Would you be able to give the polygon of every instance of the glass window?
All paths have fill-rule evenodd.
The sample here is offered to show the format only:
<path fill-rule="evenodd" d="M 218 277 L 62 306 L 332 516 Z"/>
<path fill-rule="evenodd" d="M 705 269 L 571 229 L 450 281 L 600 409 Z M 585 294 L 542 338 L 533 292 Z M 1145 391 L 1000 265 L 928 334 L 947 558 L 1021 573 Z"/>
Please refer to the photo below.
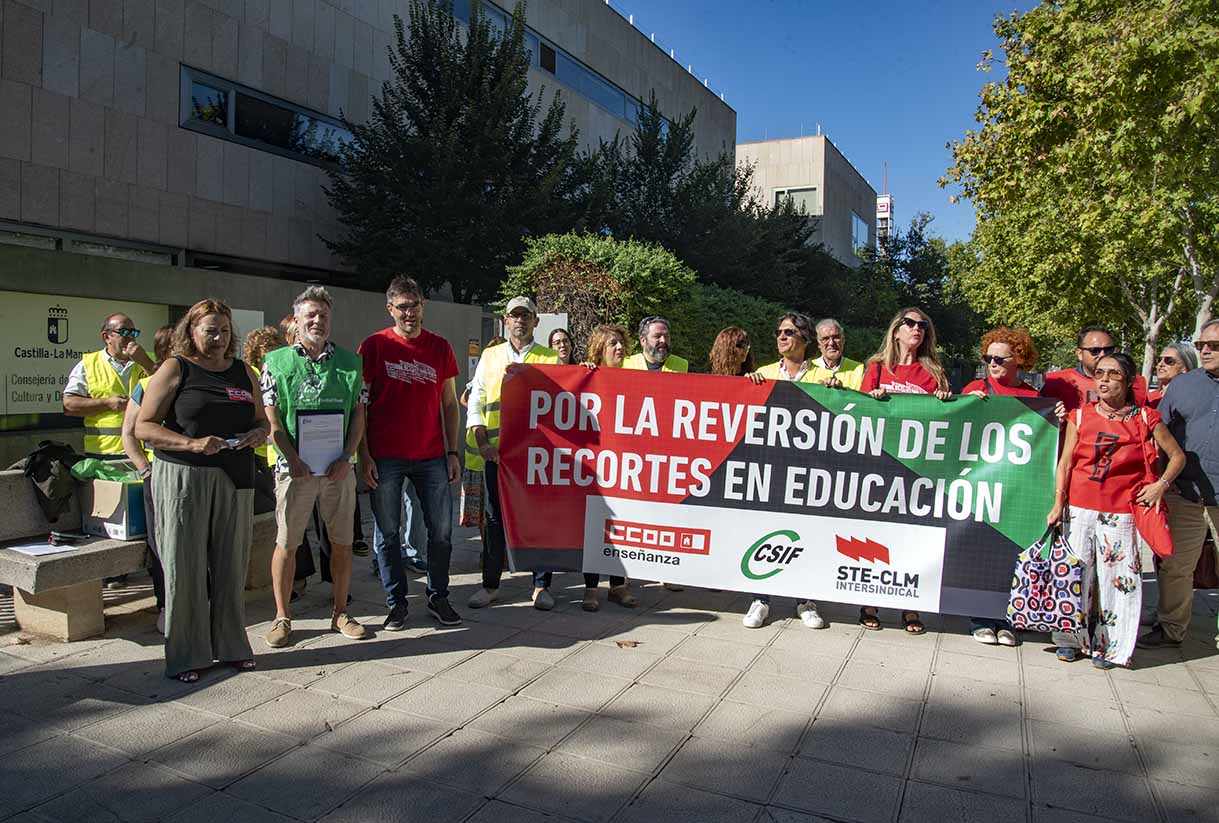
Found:
<path fill-rule="evenodd" d="M 539 65 L 539 38 L 530 31 L 525 31 L 525 47 L 528 53 L 529 63 L 535 67 Z"/>
<path fill-rule="evenodd" d="M 552 74 L 556 74 L 557 64 L 557 54 L 555 49 L 545 43 L 540 43 L 540 67 Z"/>
<path fill-rule="evenodd" d="M 589 71 L 585 71 L 580 88 L 584 95 L 605 108 L 618 117 L 626 117 L 626 95 L 621 90 Z"/>
<path fill-rule="evenodd" d="M 775 191 L 775 207 L 781 206 L 784 199 L 790 199 L 796 211 L 809 215 L 819 215 L 821 211 L 815 186 L 809 188 L 783 189 Z"/>
<path fill-rule="evenodd" d="M 194 80 L 191 85 L 190 117 L 195 120 L 226 128 L 228 123 L 228 92 Z"/>
<path fill-rule="evenodd" d="M 856 250 L 863 250 L 870 247 L 869 238 L 869 226 L 865 219 L 861 217 L 852 210 L 852 248 Z"/>

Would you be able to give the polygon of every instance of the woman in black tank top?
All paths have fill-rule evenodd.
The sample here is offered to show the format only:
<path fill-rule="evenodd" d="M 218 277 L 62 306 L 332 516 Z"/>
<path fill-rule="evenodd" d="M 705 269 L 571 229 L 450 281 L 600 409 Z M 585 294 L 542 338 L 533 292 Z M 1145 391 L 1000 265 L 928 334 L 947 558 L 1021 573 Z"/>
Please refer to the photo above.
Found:
<path fill-rule="evenodd" d="M 209 298 L 193 305 L 174 332 L 175 357 L 164 362 L 149 382 L 135 427 L 135 436 L 154 447 L 157 458 L 151 479 L 157 532 L 166 576 L 166 675 L 191 683 L 217 660 L 245 670 L 254 668 L 253 654 L 245 631 L 244 586 L 252 533 L 254 461 L 253 448 L 265 442 L 269 428 L 254 372 L 235 356 L 236 345 L 230 310 L 223 302 Z"/>

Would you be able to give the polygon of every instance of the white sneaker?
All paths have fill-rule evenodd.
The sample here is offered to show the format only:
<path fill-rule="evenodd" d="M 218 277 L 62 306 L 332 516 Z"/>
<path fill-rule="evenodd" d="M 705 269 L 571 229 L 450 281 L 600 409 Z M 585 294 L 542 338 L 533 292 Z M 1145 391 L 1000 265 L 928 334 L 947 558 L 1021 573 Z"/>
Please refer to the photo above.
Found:
<path fill-rule="evenodd" d="M 769 605 L 761 601 L 755 599 L 747 612 L 744 616 L 742 622 L 745 627 L 750 628 L 759 628 L 763 626 L 769 614 Z"/>
<path fill-rule="evenodd" d="M 492 590 L 484 588 L 479 588 L 469 599 L 467 603 L 468 607 L 474 609 L 483 608 L 488 606 L 498 599 L 498 590 Z"/>
<path fill-rule="evenodd" d="M 165 634 L 165 626 L 166 614 L 165 609 L 161 608 L 156 621 L 156 628 L 159 633 L 163 635 Z"/>
<path fill-rule="evenodd" d="M 546 588 L 535 589 L 533 596 L 533 604 L 535 609 L 546 611 L 552 610 L 555 605 L 554 598 Z"/>
<path fill-rule="evenodd" d="M 828 624 L 826 620 L 819 614 L 816 603 L 810 600 L 798 603 L 796 609 L 796 614 L 807 627 L 811 629 L 822 629 L 827 628 Z"/>

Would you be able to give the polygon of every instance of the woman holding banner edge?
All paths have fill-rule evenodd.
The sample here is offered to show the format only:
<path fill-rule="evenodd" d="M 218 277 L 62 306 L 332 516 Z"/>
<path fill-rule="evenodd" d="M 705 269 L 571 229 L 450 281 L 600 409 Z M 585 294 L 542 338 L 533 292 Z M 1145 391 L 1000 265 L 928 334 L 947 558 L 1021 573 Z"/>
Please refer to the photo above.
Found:
<path fill-rule="evenodd" d="M 941 400 L 947 400 L 952 397 L 947 378 L 939 359 L 934 323 L 926 313 L 917 307 L 908 307 L 899 311 L 890 321 L 882 347 L 866 362 L 861 391 L 877 399 L 884 399 L 891 393 L 918 394 L 933 394 Z M 881 629 L 878 607 L 866 606 L 860 608 L 859 622 L 866 630 L 877 631 Z M 918 635 L 924 634 L 926 630 L 917 611 L 903 610 L 901 617 L 906 633 Z"/>
<path fill-rule="evenodd" d="M 1068 417 L 1055 483 L 1055 502 L 1047 517 L 1047 525 L 1064 524 L 1071 550 L 1084 566 L 1082 601 L 1086 609 L 1093 589 L 1097 589 L 1100 613 L 1090 651 L 1095 668 L 1127 667 L 1134 651 L 1140 619 L 1142 586 L 1140 549 L 1144 541 L 1135 528 L 1134 506 L 1158 506 L 1165 492 L 1186 465 L 1184 453 L 1156 410 L 1137 404 L 1133 388 L 1137 370 L 1132 358 L 1121 352 L 1098 359 L 1094 375 L 1097 400 L 1078 409 Z M 1090 653 L 1086 629 L 1072 633 L 1053 633 L 1059 661 L 1073 662 L 1081 650 Z M 1167 465 L 1156 482 L 1146 483 L 1150 441 L 1168 456 Z"/>

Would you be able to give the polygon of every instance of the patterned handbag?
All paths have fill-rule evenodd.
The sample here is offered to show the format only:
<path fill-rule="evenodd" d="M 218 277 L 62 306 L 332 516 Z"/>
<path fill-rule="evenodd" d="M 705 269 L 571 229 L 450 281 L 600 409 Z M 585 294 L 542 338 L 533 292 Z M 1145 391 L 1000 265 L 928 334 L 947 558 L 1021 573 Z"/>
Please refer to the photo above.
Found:
<path fill-rule="evenodd" d="M 1085 629 L 1086 613 L 1082 605 L 1082 582 L 1083 568 L 1071 550 L 1059 527 L 1050 527 L 1038 541 L 1020 554 L 1015 566 L 1007 612 L 1007 620 L 1015 629 L 1038 632 L 1073 632 Z"/>
<path fill-rule="evenodd" d="M 479 527 L 483 510 L 483 477 L 481 472 L 463 468 L 461 479 L 458 525 L 462 527 Z"/>

